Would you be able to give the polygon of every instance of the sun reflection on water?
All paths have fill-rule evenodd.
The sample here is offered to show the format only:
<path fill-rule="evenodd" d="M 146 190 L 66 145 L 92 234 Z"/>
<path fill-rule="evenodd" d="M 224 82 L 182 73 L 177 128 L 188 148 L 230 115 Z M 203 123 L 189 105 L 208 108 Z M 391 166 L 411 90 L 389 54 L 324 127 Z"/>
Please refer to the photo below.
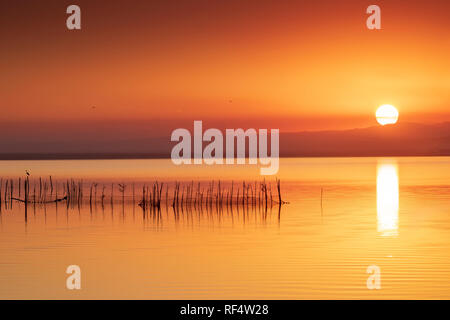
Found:
<path fill-rule="evenodd" d="M 396 236 L 398 233 L 398 223 L 399 201 L 399 188 L 397 164 L 396 162 L 379 162 L 377 168 L 377 214 L 378 232 L 380 232 L 382 236 Z"/>

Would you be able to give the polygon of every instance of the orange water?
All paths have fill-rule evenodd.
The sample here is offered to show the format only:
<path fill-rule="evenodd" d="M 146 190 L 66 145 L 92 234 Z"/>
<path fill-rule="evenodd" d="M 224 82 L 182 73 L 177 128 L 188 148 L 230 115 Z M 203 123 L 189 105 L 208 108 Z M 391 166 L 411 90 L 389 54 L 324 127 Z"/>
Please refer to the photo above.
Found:
<path fill-rule="evenodd" d="M 86 198 L 91 182 L 97 181 L 99 190 L 105 185 L 106 199 L 103 206 L 98 202 L 90 206 L 87 200 L 79 207 L 67 208 L 64 203 L 30 206 L 26 223 L 23 205 L 14 202 L 12 208 L 3 207 L 0 219 L 0 298 L 52 298 L 223 299 L 293 299 L 450 298 L 450 158 L 406 158 L 392 159 L 362 158 L 282 159 L 278 176 L 282 181 L 283 198 L 290 203 L 279 208 L 231 208 L 175 211 L 163 203 L 161 212 L 144 212 L 137 204 L 142 184 L 157 179 L 161 181 L 183 181 L 186 186 L 193 180 L 220 179 L 226 187 L 230 180 L 262 180 L 258 168 L 253 166 L 175 166 L 168 160 L 16 161 L 0 161 L 0 176 L 16 179 L 29 169 L 32 183 L 40 176 L 45 177 L 51 174 L 62 194 L 62 179 L 70 177 L 83 179 Z M 74 264 L 81 267 L 82 290 L 66 290 L 66 267 Z M 369 265 L 379 266 L 381 273 L 381 290 L 369 290 L 366 285 Z M 127 184 L 124 204 L 117 189 L 112 207 L 109 190 L 111 182 Z M 135 185 L 135 201 L 131 200 L 133 181 Z M 265 177 L 270 183 L 275 177 Z"/>

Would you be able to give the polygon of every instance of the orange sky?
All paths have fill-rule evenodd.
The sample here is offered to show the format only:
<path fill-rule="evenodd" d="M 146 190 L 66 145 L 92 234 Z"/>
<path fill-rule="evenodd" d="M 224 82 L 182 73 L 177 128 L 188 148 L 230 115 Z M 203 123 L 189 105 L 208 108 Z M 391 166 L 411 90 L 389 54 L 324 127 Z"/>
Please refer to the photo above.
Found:
<path fill-rule="evenodd" d="M 7 5 L 1 4 L 0 35 L 2 39 L 0 66 L 0 122 L 15 123 L 89 120 L 94 121 L 122 121 L 148 120 L 150 125 L 162 119 L 209 120 L 231 127 L 237 122 L 254 126 L 262 125 L 289 130 L 311 130 L 359 127 L 374 124 L 374 111 L 380 104 L 389 103 L 398 107 L 401 119 L 416 122 L 450 121 L 450 1 L 445 1 L 281 1 L 117 1 L 35 1 L 18 0 Z M 82 31 L 70 31 L 65 28 L 66 6 L 76 3 L 81 6 L 82 14 Z M 374 2 L 382 8 L 382 31 L 371 31 L 366 28 L 366 7 Z"/>

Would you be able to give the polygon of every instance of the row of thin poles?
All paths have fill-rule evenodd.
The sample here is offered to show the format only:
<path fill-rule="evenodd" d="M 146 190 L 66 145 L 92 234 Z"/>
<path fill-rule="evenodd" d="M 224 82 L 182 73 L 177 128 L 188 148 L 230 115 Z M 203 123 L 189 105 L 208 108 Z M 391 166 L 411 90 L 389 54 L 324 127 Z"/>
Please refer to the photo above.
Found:
<path fill-rule="evenodd" d="M 51 201 L 55 190 L 54 183 L 51 175 L 48 180 L 44 180 L 40 177 L 33 185 L 32 191 L 30 188 L 29 177 L 24 178 L 26 179 L 18 178 L 16 182 L 14 179 L 6 179 L 0 178 L 0 204 L 4 203 L 5 204 L 11 203 L 15 200 L 25 200 L 21 197 L 27 198 L 31 202 L 42 203 L 46 202 Z"/>
<path fill-rule="evenodd" d="M 39 204 L 55 202 L 66 201 L 71 204 L 81 204 L 86 198 L 84 191 L 84 185 L 83 180 L 77 180 L 71 179 L 61 182 L 55 182 L 50 175 L 48 179 L 44 179 L 40 177 L 36 180 L 30 181 L 29 176 L 24 179 L 18 178 L 17 180 L 0 178 L 0 209 L 2 205 L 11 206 L 14 201 Z M 106 197 L 104 184 L 101 195 L 97 196 L 97 183 L 90 184 L 89 202 L 92 203 L 98 202 L 99 197 L 103 203 Z M 114 184 L 111 185 L 111 202 L 114 196 Z M 119 190 L 124 191 L 124 185 L 119 184 Z"/>
<path fill-rule="evenodd" d="M 82 181 L 76 183 L 73 179 L 63 183 L 54 182 L 51 176 L 47 179 L 40 178 L 30 183 L 30 179 L 27 175 L 26 179 L 18 178 L 17 180 L 0 178 L 0 210 L 3 205 L 7 208 L 12 206 L 13 202 L 16 201 L 27 203 L 44 203 L 57 202 L 66 200 L 75 201 L 82 201 Z M 62 193 L 58 194 L 59 188 L 60 184 L 63 189 Z"/>
<path fill-rule="evenodd" d="M 234 216 L 237 211 L 237 217 L 242 209 L 242 216 L 245 222 L 246 218 L 260 216 L 262 220 L 266 220 L 269 214 L 271 215 L 274 206 L 265 206 L 263 201 L 258 201 L 255 206 L 255 201 L 246 201 L 244 206 L 240 205 L 242 204 L 241 199 L 237 200 L 238 204 L 233 206 L 230 202 L 223 202 L 222 205 L 216 205 L 217 202 L 211 204 L 204 201 L 202 206 L 201 200 L 196 203 L 195 197 L 190 203 L 186 200 L 183 205 L 180 200 L 179 206 L 169 203 L 163 199 L 158 207 L 158 193 L 156 193 L 155 205 L 153 205 L 153 197 L 149 205 L 145 206 L 141 205 L 144 220 L 148 218 L 156 219 L 157 221 L 162 220 L 162 212 L 165 211 L 167 215 L 172 208 L 175 220 L 176 221 L 183 217 L 189 220 L 189 218 L 193 219 L 195 215 L 202 218 L 205 213 L 205 217 L 212 219 L 216 216 L 219 220 L 223 216 Z M 280 219 L 281 213 L 281 205 L 280 205 L 274 207 L 278 208 L 278 219 Z M 148 200 L 152 196 L 147 194 Z M 162 208 L 164 202 L 165 204 L 165 209 Z M 150 191 L 152 191 L 153 187 L 149 187 Z"/>
<path fill-rule="evenodd" d="M 286 203 L 281 199 L 281 182 L 277 178 L 276 183 L 277 197 L 272 192 L 272 186 L 264 181 L 251 183 L 244 181 L 240 184 L 232 183 L 226 187 L 220 180 L 207 182 L 207 187 L 202 186 L 200 182 L 195 183 L 192 181 L 187 183 L 175 182 L 172 191 L 167 183 L 156 181 L 149 185 L 143 183 L 141 199 L 138 204 L 144 208 L 154 207 L 159 209 L 163 202 L 175 208 L 182 206 L 191 206 L 195 207 L 210 206 L 218 207 L 239 205 L 246 206 L 269 206 Z M 0 178 L 0 211 L 3 205 L 7 208 L 11 208 L 14 201 L 37 204 L 54 203 L 65 201 L 68 206 L 80 206 L 87 200 L 90 206 L 100 203 L 103 207 L 108 197 L 112 206 L 114 202 L 114 190 L 118 191 L 124 204 L 127 185 L 112 183 L 108 191 L 106 184 L 100 185 L 96 182 L 88 183 L 89 194 L 85 195 L 85 183 L 81 180 L 68 179 L 62 182 L 54 181 L 50 175 L 48 179 L 39 178 L 31 180 L 28 176 L 24 179 L 20 178 L 16 180 Z M 132 183 L 132 200 L 135 204 L 135 184 Z"/>
<path fill-rule="evenodd" d="M 175 182 L 171 199 L 168 185 L 167 184 L 164 192 L 164 184 L 156 181 L 152 185 L 148 186 L 144 185 L 142 189 L 142 196 L 139 205 L 144 208 L 153 207 L 160 208 L 163 201 L 167 204 L 170 200 L 172 208 L 177 208 L 184 206 L 202 207 L 207 206 L 211 207 L 214 206 L 218 207 L 238 205 L 247 206 L 271 206 L 275 203 L 280 204 L 286 203 L 281 199 L 281 184 L 279 179 L 276 183 L 278 194 L 277 198 L 273 197 L 271 185 L 268 185 L 265 180 L 259 183 L 255 182 L 254 183 L 242 182 L 242 189 L 232 182 L 230 187 L 224 187 L 223 183 L 219 180 L 216 187 L 215 181 L 210 181 L 207 187 L 202 187 L 200 182 L 195 183 L 193 182 L 182 184 L 179 182 Z"/>

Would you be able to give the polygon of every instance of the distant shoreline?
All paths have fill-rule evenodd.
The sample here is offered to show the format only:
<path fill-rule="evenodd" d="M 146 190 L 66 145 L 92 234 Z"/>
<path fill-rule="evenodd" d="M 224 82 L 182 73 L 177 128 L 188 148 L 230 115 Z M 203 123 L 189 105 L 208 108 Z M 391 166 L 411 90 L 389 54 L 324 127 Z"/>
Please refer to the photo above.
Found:
<path fill-rule="evenodd" d="M 317 157 L 367 157 L 450 156 L 450 122 L 432 125 L 426 125 L 411 123 L 400 123 L 394 126 L 376 126 L 365 128 L 337 131 L 280 133 L 279 153 L 281 158 L 298 157 L 306 158 Z M 8 140 L 0 144 L 0 160 L 50 160 L 113 159 L 169 159 L 175 143 L 167 137 L 163 138 L 121 139 L 114 136 L 102 141 L 96 141 L 82 135 L 79 139 L 71 138 L 52 139 L 34 138 Z M 246 141 L 246 155 L 249 151 L 249 147 Z"/>
<path fill-rule="evenodd" d="M 170 159 L 170 156 L 161 154 L 129 153 L 118 154 L 110 153 L 93 154 L 91 153 L 60 153 L 42 154 L 24 153 L 22 154 L 16 153 L 14 154 L 0 154 L 0 161 L 6 161 L 45 160 L 123 160 L 130 159 L 128 160 L 139 159 Z M 438 153 L 434 154 L 426 153 L 396 154 L 395 153 L 389 154 L 385 153 L 381 154 L 376 153 L 372 154 L 360 154 L 354 153 L 356 154 L 309 154 L 287 155 L 281 155 L 280 158 L 353 158 L 376 157 L 443 157 L 450 156 L 450 153 Z"/>

